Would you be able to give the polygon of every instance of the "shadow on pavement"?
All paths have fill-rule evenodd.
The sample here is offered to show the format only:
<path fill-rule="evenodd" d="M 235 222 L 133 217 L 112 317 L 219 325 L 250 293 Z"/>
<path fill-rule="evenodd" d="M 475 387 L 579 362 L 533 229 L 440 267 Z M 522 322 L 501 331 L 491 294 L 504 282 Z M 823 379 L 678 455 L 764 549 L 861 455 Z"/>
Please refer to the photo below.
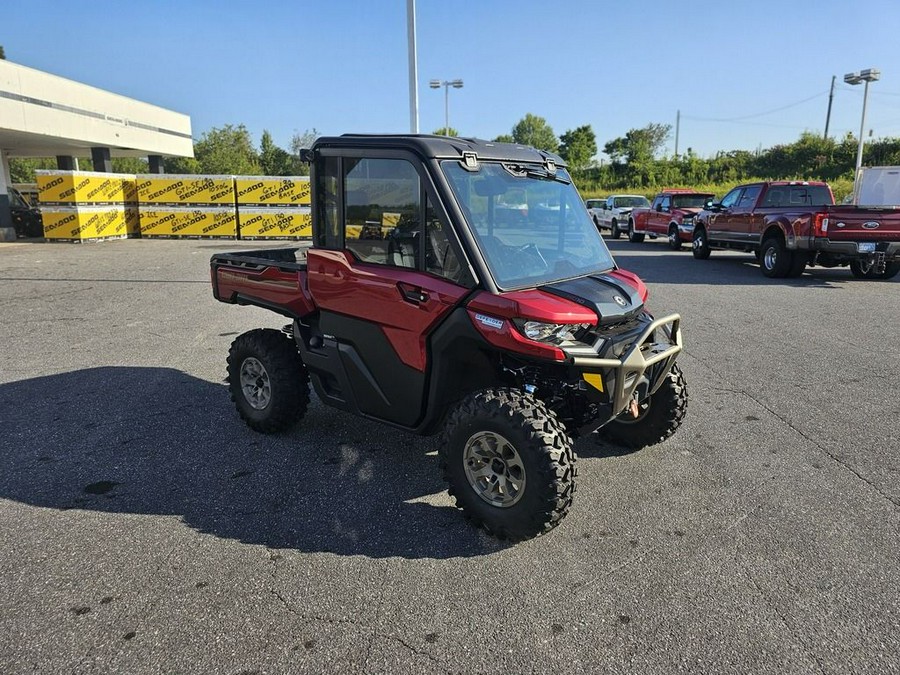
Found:
<path fill-rule="evenodd" d="M 415 436 L 313 404 L 305 419 L 291 434 L 262 436 L 247 429 L 232 408 L 226 388 L 168 368 L 101 367 L 0 385 L 0 406 L 4 420 L 0 442 L 0 498 L 52 509 L 79 509 L 118 513 L 179 516 L 189 526 L 216 536 L 269 547 L 372 557 L 444 558 L 486 555 L 506 547 L 472 528 L 450 504 L 435 455 L 435 439 Z"/>
<path fill-rule="evenodd" d="M 608 245 L 618 265 L 639 275 L 645 282 L 656 283 L 695 284 L 729 286 L 783 286 L 840 289 L 846 284 L 874 282 L 854 278 L 848 268 L 808 268 L 801 277 L 773 279 L 763 276 L 753 255 L 749 253 L 714 251 L 708 260 L 695 260 L 688 246 L 681 251 L 671 251 L 666 244 L 652 241 L 640 244 L 607 240 Z"/>

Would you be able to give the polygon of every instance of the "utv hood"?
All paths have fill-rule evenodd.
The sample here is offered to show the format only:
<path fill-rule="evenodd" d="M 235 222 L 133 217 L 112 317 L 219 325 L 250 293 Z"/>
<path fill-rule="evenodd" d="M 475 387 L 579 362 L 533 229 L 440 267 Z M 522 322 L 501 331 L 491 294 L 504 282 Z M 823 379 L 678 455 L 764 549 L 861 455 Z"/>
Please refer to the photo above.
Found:
<path fill-rule="evenodd" d="M 540 290 L 574 302 L 595 312 L 599 320 L 599 325 L 605 325 L 629 319 L 643 310 L 643 301 L 638 290 L 628 284 L 621 278 L 610 273 L 606 273 L 577 278 L 541 286 Z"/>

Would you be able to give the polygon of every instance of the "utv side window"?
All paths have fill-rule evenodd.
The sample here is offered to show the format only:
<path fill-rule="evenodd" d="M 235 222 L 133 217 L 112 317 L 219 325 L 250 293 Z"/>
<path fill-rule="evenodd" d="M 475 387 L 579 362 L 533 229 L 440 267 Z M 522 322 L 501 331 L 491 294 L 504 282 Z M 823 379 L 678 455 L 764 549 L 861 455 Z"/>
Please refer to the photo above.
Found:
<path fill-rule="evenodd" d="M 420 236 L 421 193 L 419 177 L 413 165 L 409 161 L 397 159 L 344 158 L 344 228 L 345 246 L 362 262 L 413 268 L 417 267 Z"/>
<path fill-rule="evenodd" d="M 318 230 L 315 235 L 315 245 L 320 248 L 334 245 L 339 241 L 338 188 L 338 157 L 321 157 L 317 160 L 316 171 L 316 187 L 315 191 L 316 199 L 315 206 L 318 225 Z"/>
<path fill-rule="evenodd" d="M 426 224 L 425 257 L 425 271 L 443 277 L 454 283 L 471 288 L 475 285 L 467 266 L 463 265 L 455 253 L 448 237 L 447 227 L 437 215 L 430 200 L 426 199 Z"/>

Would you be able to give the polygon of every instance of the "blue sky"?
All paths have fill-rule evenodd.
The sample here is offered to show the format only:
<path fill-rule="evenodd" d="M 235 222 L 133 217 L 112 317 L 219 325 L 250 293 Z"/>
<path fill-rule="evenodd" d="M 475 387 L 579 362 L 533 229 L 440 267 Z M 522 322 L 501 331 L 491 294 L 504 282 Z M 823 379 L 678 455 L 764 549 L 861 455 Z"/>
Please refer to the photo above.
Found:
<path fill-rule="evenodd" d="M 429 132 L 444 125 L 444 92 L 428 88 L 428 79 L 464 79 L 464 88 L 450 90 L 450 124 L 464 135 L 492 138 L 506 132 L 528 112 L 547 118 L 557 135 L 586 123 L 593 126 L 599 145 L 651 122 L 674 125 L 666 150 L 673 152 L 676 111 L 681 110 L 679 151 L 690 147 L 703 157 L 721 150 L 754 149 L 796 140 L 802 131 L 823 132 L 832 75 L 837 75 L 830 134 L 859 133 L 863 87 L 844 85 L 842 74 L 869 67 L 881 68 L 882 80 L 871 85 L 866 126 L 875 138 L 900 134 L 900 2 L 888 0 L 705 2 L 696 0 L 612 2 L 572 0 L 417 0 L 417 17 L 420 131 Z M 220 1 L 56 2 L 24 2 L 5 8 L 0 37 L 9 60 L 189 114 L 195 138 L 213 126 L 244 123 L 256 140 L 268 128 L 278 144 L 287 147 L 293 133 L 314 128 L 324 134 L 409 131 L 406 0 Z"/>

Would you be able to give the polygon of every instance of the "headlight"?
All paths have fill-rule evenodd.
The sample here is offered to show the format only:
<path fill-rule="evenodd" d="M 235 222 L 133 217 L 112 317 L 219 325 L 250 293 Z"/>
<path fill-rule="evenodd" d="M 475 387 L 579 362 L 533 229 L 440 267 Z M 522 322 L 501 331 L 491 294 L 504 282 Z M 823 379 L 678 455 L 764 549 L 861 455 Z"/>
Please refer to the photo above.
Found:
<path fill-rule="evenodd" d="M 682 220 L 683 224 L 688 225 L 693 223 L 694 216 L 684 216 Z"/>
<path fill-rule="evenodd" d="M 546 323 L 534 321 L 525 321 L 522 325 L 521 329 L 523 334 L 528 338 L 540 342 L 548 343 L 556 345 L 570 341 L 575 341 L 578 339 L 577 335 L 585 330 L 592 325 L 588 323 L 572 324 L 560 324 Z"/>

